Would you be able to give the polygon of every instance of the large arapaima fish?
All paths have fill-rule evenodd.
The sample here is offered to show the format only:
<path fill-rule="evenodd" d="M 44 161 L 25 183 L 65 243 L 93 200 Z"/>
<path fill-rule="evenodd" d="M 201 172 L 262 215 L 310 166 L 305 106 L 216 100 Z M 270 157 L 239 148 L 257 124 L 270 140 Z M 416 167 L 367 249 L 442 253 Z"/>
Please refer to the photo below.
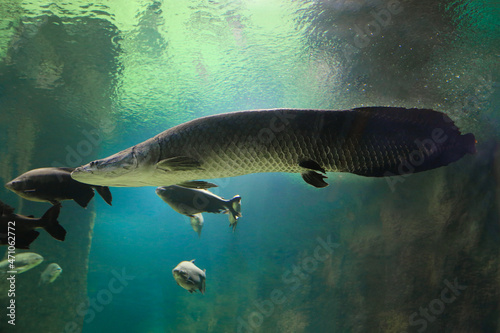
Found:
<path fill-rule="evenodd" d="M 301 173 L 306 182 L 319 188 L 329 185 L 324 181 L 326 172 L 347 172 L 368 177 L 379 177 L 399 175 L 411 166 L 411 172 L 420 172 L 445 166 L 460 159 L 467 153 L 475 153 L 475 139 L 472 133 L 462 135 L 451 119 L 444 113 L 427 109 L 410 109 L 395 107 L 363 107 L 350 110 L 320 110 L 286 109 L 257 110 L 233 112 L 199 118 L 171 128 L 143 142 L 103 159 L 95 161 L 75 169 L 71 175 L 77 181 L 94 185 L 131 187 L 138 186 L 166 186 L 176 184 L 188 187 L 207 188 L 215 185 L 202 181 L 208 179 L 230 177 L 254 173 L 275 172 Z"/>

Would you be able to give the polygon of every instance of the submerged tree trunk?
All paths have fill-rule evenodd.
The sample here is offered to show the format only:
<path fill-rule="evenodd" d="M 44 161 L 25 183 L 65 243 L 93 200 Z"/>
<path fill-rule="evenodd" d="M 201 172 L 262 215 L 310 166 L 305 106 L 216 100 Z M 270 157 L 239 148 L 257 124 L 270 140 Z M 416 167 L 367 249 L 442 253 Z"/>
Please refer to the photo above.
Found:
<path fill-rule="evenodd" d="M 2 144 L 0 148 L 0 180 L 2 184 L 31 169 L 43 167 L 76 167 L 98 156 L 101 142 L 114 129 L 107 120 L 111 106 L 110 90 L 113 85 L 109 73 L 116 71 L 111 40 L 115 28 L 107 22 L 81 19 L 68 25 L 68 18 L 64 23 L 56 16 L 31 17 L 13 4 L 7 3 L 0 4 L 0 11 L 10 12 L 14 32 L 2 36 L 0 46 L 9 45 L 7 52 L 0 52 L 0 137 Z M 85 320 L 91 319 L 86 313 L 88 307 L 87 286 L 88 259 L 92 238 L 92 232 L 95 216 L 94 210 L 95 200 L 102 200 L 97 194 L 87 208 L 83 209 L 72 201 L 64 201 L 58 221 L 67 231 L 65 242 L 58 242 L 41 229 L 39 237 L 32 243 L 29 250 L 16 250 L 16 253 L 34 252 L 43 256 L 45 260 L 35 268 L 15 276 L 15 295 L 8 296 L 7 275 L 1 277 L 0 286 L 0 332 L 81 332 Z M 1 186 L 1 200 L 15 208 L 17 213 L 39 217 L 50 207 L 49 203 L 31 202 L 20 198 Z M 39 285 L 40 275 L 49 263 L 58 263 L 62 268 L 62 274 L 51 284 Z M 12 311 L 6 308 L 15 300 L 15 327 L 6 314 Z M 0 256 L 8 249 L 2 245 Z M 95 62 L 100 62 L 98 71 Z"/>

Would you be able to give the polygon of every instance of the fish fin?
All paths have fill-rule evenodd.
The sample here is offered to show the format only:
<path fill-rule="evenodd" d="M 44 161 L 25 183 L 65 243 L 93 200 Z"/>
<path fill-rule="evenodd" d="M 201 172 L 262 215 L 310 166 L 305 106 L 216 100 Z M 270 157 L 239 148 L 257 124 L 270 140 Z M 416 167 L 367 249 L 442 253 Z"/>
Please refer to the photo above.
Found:
<path fill-rule="evenodd" d="M 232 209 L 238 214 L 235 214 L 239 217 L 241 217 L 242 216 L 241 211 L 241 196 L 237 195 L 235 195 L 230 201 Z"/>
<path fill-rule="evenodd" d="M 192 220 L 192 221 L 202 224 L 204 223 L 204 219 L 202 213 L 195 213 L 197 214 L 189 215 L 189 216 Z"/>
<path fill-rule="evenodd" d="M 233 232 L 234 232 L 237 225 L 238 219 L 239 218 L 236 218 L 231 214 L 228 215 L 230 224 L 229 227 L 231 227 Z"/>
<path fill-rule="evenodd" d="M 217 185 L 204 181 L 186 181 L 188 182 L 183 182 L 176 185 L 188 188 L 201 189 L 207 189 L 209 188 L 218 187 Z"/>
<path fill-rule="evenodd" d="M 20 235 L 16 235 L 16 240 L 15 247 L 19 249 L 29 249 L 29 245 L 39 236 L 39 232 L 35 230 L 31 230 L 29 231 Z"/>
<path fill-rule="evenodd" d="M 460 140 L 466 152 L 470 154 L 475 154 L 477 151 L 475 145 L 477 142 L 476 138 L 475 137 L 472 133 L 468 133 L 461 136 L 460 135 Z"/>
<path fill-rule="evenodd" d="M 237 195 L 230 200 L 229 199 L 228 217 L 230 224 L 229 226 L 232 227 L 233 231 L 234 231 L 237 225 L 238 219 L 242 216 L 241 211 L 241 196 Z"/>
<path fill-rule="evenodd" d="M 81 191 L 77 193 L 75 193 L 75 195 L 73 198 L 74 201 L 81 206 L 81 207 L 86 208 L 91 199 L 94 197 L 94 192 L 91 187 L 87 188 L 91 191 Z"/>
<path fill-rule="evenodd" d="M 439 156 L 439 162 L 443 165 L 447 165 L 458 160 L 463 157 L 466 153 L 471 154 L 476 154 L 476 146 L 475 148 L 476 141 L 475 137 L 472 133 L 468 133 L 460 136 L 456 138 L 456 144 L 454 147 L 443 152 L 441 156 Z"/>
<path fill-rule="evenodd" d="M 54 200 L 49 200 L 50 203 L 54 206 L 58 205 L 59 204 L 61 203 L 57 200 L 53 199 Z"/>
<path fill-rule="evenodd" d="M 189 261 L 192 263 L 194 263 L 196 259 L 193 259 Z"/>
<path fill-rule="evenodd" d="M 105 186 L 92 186 L 97 192 L 104 200 L 107 204 L 111 206 L 112 204 L 112 195 L 109 189 L 109 187 Z"/>
<path fill-rule="evenodd" d="M 14 208 L 6 204 L 1 201 L 0 202 L 0 207 L 1 211 L 0 212 L 2 215 L 6 215 L 11 214 L 14 212 Z"/>
<path fill-rule="evenodd" d="M 187 277 L 186 279 L 186 283 L 188 283 L 192 285 L 196 285 L 196 283 L 191 277 Z"/>
<path fill-rule="evenodd" d="M 316 161 L 310 160 L 307 160 L 299 162 L 299 166 L 304 168 L 312 170 L 321 172 L 322 173 L 326 173 L 326 170 L 319 165 Z"/>
<path fill-rule="evenodd" d="M 200 292 L 203 294 L 205 294 L 206 287 L 205 278 L 202 277 L 201 282 Z M 204 271 L 205 273 L 205 268 Z"/>
<path fill-rule="evenodd" d="M 311 170 L 308 171 L 300 173 L 305 182 L 315 187 L 320 188 L 328 186 L 328 182 L 327 184 L 323 179 L 327 178 L 327 177 L 316 172 Z"/>
<path fill-rule="evenodd" d="M 193 158 L 185 156 L 176 156 L 159 161 L 156 165 L 157 168 L 166 171 L 179 171 L 198 170 L 200 169 L 201 163 Z"/>
<path fill-rule="evenodd" d="M 61 207 L 61 203 L 57 205 L 53 206 L 47 210 L 47 212 L 43 215 L 41 219 L 43 220 L 44 224 L 43 228 L 54 238 L 61 241 L 64 241 L 66 233 L 66 231 L 59 223 L 57 219 L 59 215 Z"/>

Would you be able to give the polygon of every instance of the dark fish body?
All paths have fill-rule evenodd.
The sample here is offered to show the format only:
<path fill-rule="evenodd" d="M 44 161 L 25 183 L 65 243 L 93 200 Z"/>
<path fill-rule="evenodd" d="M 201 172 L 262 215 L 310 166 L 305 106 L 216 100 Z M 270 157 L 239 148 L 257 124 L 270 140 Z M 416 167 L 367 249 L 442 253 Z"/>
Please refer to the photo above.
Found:
<path fill-rule="evenodd" d="M 71 173 L 75 168 L 62 168 L 50 167 L 48 168 L 42 168 L 31 170 L 19 176 L 6 184 L 5 187 L 22 197 L 29 200 L 36 201 L 49 202 L 55 205 L 63 200 L 73 200 L 83 207 L 86 207 L 94 195 L 94 187 L 107 203 L 111 205 L 112 197 L 109 188 L 100 186 L 91 186 L 87 184 L 81 183 L 72 179 Z"/>
<path fill-rule="evenodd" d="M 211 213 L 228 213 L 230 224 L 234 229 L 236 226 L 238 218 L 241 217 L 240 206 L 241 197 L 237 195 L 230 200 L 226 200 L 206 190 L 189 188 L 175 185 L 165 186 L 156 188 L 156 194 L 178 213 L 185 215 L 191 218 L 193 223 L 200 225 L 195 222 L 200 220 L 200 213 L 206 212 Z M 200 222 L 203 223 L 202 217 Z"/>
<path fill-rule="evenodd" d="M 199 118 L 171 128 L 150 139 L 104 159 L 95 161 L 76 169 L 72 175 L 76 180 L 87 183 L 111 186 L 151 186 L 180 184 L 185 186 L 204 187 L 201 183 L 191 184 L 193 180 L 229 177 L 253 173 L 270 172 L 282 172 L 301 173 L 305 181 L 317 187 L 326 186 L 323 174 L 327 172 L 346 172 L 369 177 L 378 177 L 398 175 L 410 168 L 411 172 L 419 172 L 447 165 L 460 159 L 467 153 L 475 153 L 475 140 L 472 134 L 462 135 L 451 119 L 443 113 L 426 109 L 410 109 L 390 107 L 364 107 L 346 111 L 287 109 L 259 110 L 234 112 Z"/>
<path fill-rule="evenodd" d="M 52 237 L 60 241 L 64 241 L 66 233 L 65 229 L 60 225 L 57 219 L 59 215 L 61 206 L 57 205 L 50 207 L 41 218 L 36 218 L 13 213 L 14 209 L 0 201 L 1 216 L 0 217 L 0 245 L 7 245 L 11 243 L 14 238 L 15 242 L 15 248 L 28 249 L 30 244 L 38 237 L 39 233 L 36 229 L 41 228 L 45 229 Z"/>

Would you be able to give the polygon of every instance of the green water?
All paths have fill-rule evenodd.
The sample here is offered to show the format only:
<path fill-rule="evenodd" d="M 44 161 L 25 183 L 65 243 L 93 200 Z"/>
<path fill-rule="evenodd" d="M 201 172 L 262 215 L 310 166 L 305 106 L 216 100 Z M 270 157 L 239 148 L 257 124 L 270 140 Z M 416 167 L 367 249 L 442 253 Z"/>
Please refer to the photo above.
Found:
<path fill-rule="evenodd" d="M 86 210 L 66 200 L 59 220 L 69 233 L 65 242 L 58 242 L 43 232 L 30 248 L 45 257 L 44 263 L 17 277 L 16 326 L 7 324 L 8 316 L 0 315 L 0 332 L 357 332 L 500 332 L 499 315 L 500 266 L 499 253 L 500 178 L 498 93 L 499 7 L 495 0 L 405 1 L 345 0 L 313 1 L 253 0 L 231 1 L 170 1 L 122 0 L 28 2 L 4 0 L 0 2 L 0 173 L 3 183 L 30 169 L 49 166 L 78 166 L 125 149 L 173 126 L 198 117 L 232 111 L 267 108 L 347 109 L 375 105 L 430 108 L 447 113 L 464 132 L 476 134 L 478 151 L 449 166 L 409 176 L 395 183 L 386 179 L 370 179 L 348 174 L 328 174 L 329 187 L 320 190 L 305 184 L 300 175 L 262 174 L 214 180 L 220 186 L 213 192 L 226 198 L 240 194 L 243 216 L 233 234 L 226 215 L 204 214 L 205 224 L 200 238 L 192 229 L 187 218 L 174 211 L 155 195 L 154 188 L 111 188 L 114 206 L 110 207 L 97 195 Z M 205 295 L 190 294 L 176 284 L 171 271 L 180 261 L 194 259 L 207 275 Z M 0 198 L 22 214 L 41 216 L 50 204 L 25 201 L 3 188 Z M 37 287 L 39 276 L 49 262 L 58 262 L 64 271 L 50 286 Z M 2 307 L 9 299 L 1 295 Z"/>

